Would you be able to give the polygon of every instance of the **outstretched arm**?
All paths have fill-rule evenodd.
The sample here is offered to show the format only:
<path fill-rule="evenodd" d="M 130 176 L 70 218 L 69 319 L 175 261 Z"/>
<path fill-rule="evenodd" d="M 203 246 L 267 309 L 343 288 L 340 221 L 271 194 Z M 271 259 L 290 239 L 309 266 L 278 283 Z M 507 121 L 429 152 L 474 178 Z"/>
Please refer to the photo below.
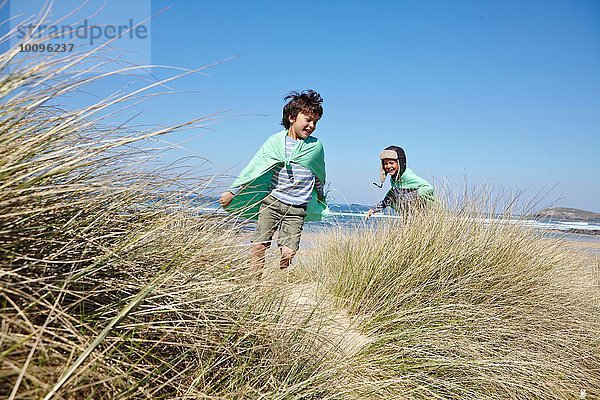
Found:
<path fill-rule="evenodd" d="M 380 212 L 384 209 L 392 204 L 394 200 L 394 195 L 393 190 L 389 190 L 384 199 L 379 202 L 374 206 L 367 212 L 366 219 L 368 219 L 375 213 Z"/>

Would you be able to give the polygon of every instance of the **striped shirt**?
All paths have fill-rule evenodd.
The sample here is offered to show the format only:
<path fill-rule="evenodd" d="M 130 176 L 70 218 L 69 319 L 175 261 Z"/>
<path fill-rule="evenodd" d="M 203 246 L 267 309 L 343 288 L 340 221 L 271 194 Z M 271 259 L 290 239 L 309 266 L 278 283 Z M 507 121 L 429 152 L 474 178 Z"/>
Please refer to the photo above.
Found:
<path fill-rule="evenodd" d="M 271 186 L 272 190 L 271 195 L 286 204 L 304 206 L 308 204 L 312 197 L 312 191 L 315 184 L 320 197 L 322 197 L 323 191 L 323 184 L 317 179 L 311 170 L 299 164 L 291 162 L 289 166 L 283 165 L 279 170 L 275 171 L 272 177 Z M 290 157 L 298 142 L 287 135 L 285 141 L 285 147 L 286 157 Z"/>
<path fill-rule="evenodd" d="M 386 195 L 384 199 L 371 208 L 375 213 L 380 212 L 387 207 L 392 206 L 398 211 L 407 209 L 418 204 L 420 200 L 418 194 L 417 189 L 410 189 L 392 188 Z"/>

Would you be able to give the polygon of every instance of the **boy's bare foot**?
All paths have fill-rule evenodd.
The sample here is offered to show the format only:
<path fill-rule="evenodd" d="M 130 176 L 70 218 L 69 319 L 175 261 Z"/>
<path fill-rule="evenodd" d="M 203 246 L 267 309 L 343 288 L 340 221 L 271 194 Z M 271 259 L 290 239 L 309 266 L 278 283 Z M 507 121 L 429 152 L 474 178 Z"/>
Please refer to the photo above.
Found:
<path fill-rule="evenodd" d="M 285 269 L 290 266 L 293 258 L 296 253 L 294 250 L 285 246 L 281 246 L 283 247 L 280 247 L 281 254 L 280 265 L 280 269 Z"/>

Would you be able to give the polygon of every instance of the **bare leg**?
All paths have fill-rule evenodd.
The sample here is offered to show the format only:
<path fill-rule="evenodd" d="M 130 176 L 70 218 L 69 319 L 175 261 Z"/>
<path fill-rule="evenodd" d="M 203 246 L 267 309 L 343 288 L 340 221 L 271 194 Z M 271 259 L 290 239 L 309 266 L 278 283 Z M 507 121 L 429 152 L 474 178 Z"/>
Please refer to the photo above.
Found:
<path fill-rule="evenodd" d="M 281 252 L 280 267 L 282 269 L 284 269 L 290 266 L 291 262 L 293 258 L 296 253 L 296 251 L 292 250 L 292 249 L 285 246 L 283 246 L 279 248 Z"/>
<path fill-rule="evenodd" d="M 266 244 L 261 243 L 257 243 L 252 246 L 251 267 L 252 271 L 256 273 L 260 273 L 264 267 L 265 263 L 265 252 L 267 248 Z"/>

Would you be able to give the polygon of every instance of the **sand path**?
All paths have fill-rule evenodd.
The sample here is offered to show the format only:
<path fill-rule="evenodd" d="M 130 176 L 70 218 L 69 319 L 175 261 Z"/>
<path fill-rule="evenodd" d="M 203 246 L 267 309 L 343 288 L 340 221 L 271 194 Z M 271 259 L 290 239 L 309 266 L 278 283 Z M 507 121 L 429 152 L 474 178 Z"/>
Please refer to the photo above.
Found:
<path fill-rule="evenodd" d="M 332 345 L 338 347 L 348 356 L 352 356 L 368 345 L 373 340 L 360 332 L 357 328 L 359 321 L 350 317 L 344 310 L 334 307 L 333 302 L 325 296 L 318 296 L 316 284 L 312 283 L 305 283 L 292 286 L 287 298 L 288 304 L 293 305 L 294 310 L 298 312 L 299 317 L 305 316 L 311 314 L 316 314 L 320 316 L 318 319 L 320 324 L 319 329 L 320 333 L 329 339 Z"/>

